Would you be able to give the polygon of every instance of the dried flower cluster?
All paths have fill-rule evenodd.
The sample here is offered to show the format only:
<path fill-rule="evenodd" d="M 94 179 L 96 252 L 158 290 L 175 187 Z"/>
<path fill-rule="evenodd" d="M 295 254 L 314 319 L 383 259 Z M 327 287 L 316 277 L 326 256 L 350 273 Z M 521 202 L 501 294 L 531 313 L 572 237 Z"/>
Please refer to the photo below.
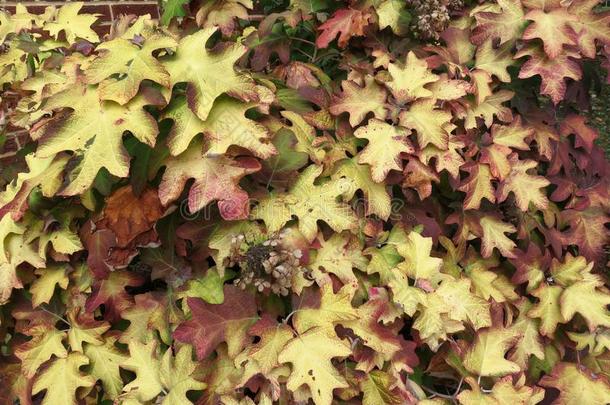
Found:
<path fill-rule="evenodd" d="M 231 238 L 231 255 L 227 259 L 229 263 L 227 267 L 231 267 L 238 263 L 241 275 L 233 281 L 235 285 L 244 290 L 252 284 L 258 292 L 270 292 L 286 297 L 291 291 L 294 277 L 298 277 L 296 273 L 305 271 L 300 264 L 302 253 L 300 249 L 292 249 L 283 245 L 283 239 L 284 233 L 280 233 L 278 237 L 272 237 L 260 243 L 247 240 L 245 235 L 240 234 Z"/>
<path fill-rule="evenodd" d="M 408 3 L 414 13 L 413 28 L 418 37 L 429 40 L 436 40 L 440 39 L 440 35 L 449 25 L 452 12 L 460 11 L 464 6 L 463 0 L 408 0 Z"/>

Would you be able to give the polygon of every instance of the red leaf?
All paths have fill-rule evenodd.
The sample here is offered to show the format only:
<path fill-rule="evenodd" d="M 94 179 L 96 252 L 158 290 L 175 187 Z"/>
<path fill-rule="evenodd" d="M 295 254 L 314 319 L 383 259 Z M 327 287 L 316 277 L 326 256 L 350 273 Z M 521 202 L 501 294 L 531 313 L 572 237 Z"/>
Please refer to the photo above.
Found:
<path fill-rule="evenodd" d="M 191 319 L 181 324 L 174 332 L 174 338 L 181 342 L 190 343 L 195 347 L 198 359 L 202 360 L 210 355 L 221 342 L 227 341 L 230 357 L 236 355 L 245 345 L 248 327 L 257 320 L 257 311 L 254 296 L 231 285 L 226 285 L 224 291 L 224 303 L 217 305 L 208 303 L 198 298 L 188 298 L 187 302 L 192 314 Z"/>

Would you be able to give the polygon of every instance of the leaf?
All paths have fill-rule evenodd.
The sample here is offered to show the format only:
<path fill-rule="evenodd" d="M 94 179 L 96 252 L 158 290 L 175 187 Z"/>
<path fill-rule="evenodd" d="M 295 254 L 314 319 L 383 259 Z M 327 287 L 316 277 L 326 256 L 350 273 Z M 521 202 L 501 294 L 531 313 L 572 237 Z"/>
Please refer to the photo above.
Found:
<path fill-rule="evenodd" d="M 307 240 L 313 241 L 318 232 L 317 220 L 322 220 L 337 232 L 354 229 L 356 221 L 354 213 L 348 205 L 337 201 L 338 196 L 346 193 L 352 185 L 351 181 L 347 179 L 339 179 L 327 181 L 320 185 L 313 184 L 322 171 L 322 167 L 312 165 L 307 167 L 295 182 L 289 192 L 269 196 L 264 198 L 253 210 L 251 214 L 251 218 L 262 219 L 265 223 L 269 232 L 277 232 L 291 219 L 293 215 L 299 218 L 298 228 Z"/>
<path fill-rule="evenodd" d="M 153 146 L 158 132 L 156 121 L 142 107 L 155 101 L 147 100 L 145 96 L 139 96 L 123 107 L 111 101 L 100 102 L 98 91 L 94 86 L 76 85 L 51 97 L 45 105 L 45 111 L 50 111 L 68 108 L 72 111 L 67 114 L 56 114 L 51 120 L 42 122 L 36 131 L 36 137 L 39 141 L 37 156 L 48 157 L 65 150 L 76 151 L 82 158 L 78 169 L 67 186 L 59 194 L 69 196 L 83 193 L 90 187 L 99 170 L 105 168 L 112 174 L 119 177 L 126 177 L 129 172 L 129 158 L 122 144 L 122 136 L 125 131 L 129 131 L 141 142 Z M 75 99 L 79 100 L 78 104 L 73 103 Z"/>
<path fill-rule="evenodd" d="M 569 4 L 568 12 L 575 17 L 568 24 L 572 30 L 576 33 L 577 43 L 582 54 L 588 58 L 595 58 L 596 50 L 596 43 L 607 45 L 610 41 L 610 29 L 608 29 L 610 16 L 607 11 L 602 12 L 594 11 L 597 3 L 591 0 Z"/>
<path fill-rule="evenodd" d="M 208 111 L 207 119 L 203 121 L 189 111 L 184 101 L 178 101 L 170 106 L 165 116 L 172 119 L 175 125 L 170 133 L 169 141 L 170 150 L 174 156 L 179 154 L 186 150 L 193 138 L 199 133 L 203 133 L 206 144 L 206 155 L 213 155 L 224 154 L 233 145 L 242 147 L 249 150 L 256 156 L 264 159 L 276 154 L 275 147 L 269 141 L 269 132 L 265 127 L 258 123 L 245 117 L 245 112 L 255 105 L 242 103 L 228 97 L 220 97 L 216 101 L 212 109 Z"/>
<path fill-rule="evenodd" d="M 61 332 L 54 328 L 37 327 L 27 332 L 33 337 L 33 339 L 18 346 L 15 351 L 15 355 L 21 360 L 21 369 L 27 378 L 32 378 L 42 364 L 54 356 L 58 358 L 65 358 L 68 354 L 62 343 L 66 336 L 66 332 Z"/>
<path fill-rule="evenodd" d="M 504 358 L 507 351 L 516 344 L 520 335 L 512 330 L 495 327 L 479 331 L 474 343 L 465 353 L 463 359 L 463 365 L 467 370 L 480 376 L 496 377 L 519 372 L 520 368 L 517 364 Z"/>
<path fill-rule="evenodd" d="M 5 190 L 0 195 L 0 217 L 9 213 L 13 220 L 17 221 L 21 219 L 28 208 L 29 203 L 28 198 L 35 188 L 39 187 L 45 197 L 52 197 L 58 191 L 61 186 L 62 179 L 61 175 L 68 160 L 68 157 L 62 154 L 51 156 L 47 158 L 38 158 L 33 154 L 29 154 L 24 157 L 30 170 L 27 173 L 23 172 L 18 174 L 15 182 L 8 185 Z"/>
<path fill-rule="evenodd" d="M 143 80 L 149 80 L 160 84 L 165 87 L 170 87 L 170 78 L 168 73 L 161 63 L 152 54 L 159 49 L 176 47 L 177 43 L 173 38 L 164 34 L 156 33 L 145 38 L 143 44 L 138 45 L 124 38 L 117 38 L 99 45 L 96 49 L 101 55 L 94 59 L 85 72 L 87 83 L 92 84 L 100 83 L 98 91 L 101 100 L 112 100 L 124 105 L 136 95 Z M 115 75 L 119 75 L 120 79 L 110 78 Z"/>
<path fill-rule="evenodd" d="M 470 292 L 471 282 L 466 278 L 458 280 L 447 279 L 443 281 L 439 288 L 434 292 L 446 302 L 446 311 L 451 319 L 464 322 L 468 322 L 477 330 L 481 328 L 491 326 L 491 322 L 490 307 L 488 302 L 475 295 Z"/>
<path fill-rule="evenodd" d="M 370 165 L 372 178 L 375 182 L 380 183 L 385 179 L 390 170 L 402 170 L 402 160 L 400 157 L 401 153 L 413 153 L 414 150 L 408 139 L 409 131 L 402 127 L 390 125 L 383 121 L 376 119 L 371 119 L 366 126 L 361 127 L 356 130 L 354 134 L 357 138 L 368 139 L 368 144 L 358 155 L 358 163 Z"/>
<path fill-rule="evenodd" d="M 235 363 L 236 367 L 243 367 L 244 371 L 241 380 L 244 384 L 259 373 L 269 379 L 273 370 L 279 367 L 278 357 L 280 353 L 286 345 L 293 337 L 293 332 L 287 325 L 279 324 L 269 316 L 264 317 L 251 327 L 249 331 L 249 335 L 261 337 L 259 341 L 246 349 L 235 358 Z"/>
<path fill-rule="evenodd" d="M 438 80 L 438 76 L 431 73 L 425 60 L 420 60 L 411 50 L 407 55 L 404 65 L 395 64 L 389 63 L 388 70 L 393 80 L 386 83 L 392 94 L 399 104 L 404 104 L 419 98 L 429 97 L 433 95 L 432 91 L 425 88 L 427 84 L 432 83 Z"/>
<path fill-rule="evenodd" d="M 120 375 L 119 366 L 127 360 L 128 356 L 119 351 L 114 344 L 116 338 L 107 338 L 103 345 L 86 344 L 84 349 L 84 353 L 89 359 L 91 367 L 90 374 L 94 378 L 102 381 L 102 385 L 106 394 L 110 398 L 114 398 L 118 396 L 123 389 L 123 382 Z"/>
<path fill-rule="evenodd" d="M 346 233 L 335 234 L 326 241 L 321 233 L 318 237 L 321 246 L 316 251 L 314 259 L 310 262 L 309 267 L 313 270 L 312 277 L 320 283 L 324 281 L 323 274 L 335 274 L 344 285 L 349 284 L 357 288 L 358 280 L 351 269 L 355 268 L 365 272 L 368 261 L 361 252 L 362 247 L 353 235 Z"/>
<path fill-rule="evenodd" d="M 125 385 L 123 392 L 135 391 L 135 394 L 140 401 L 148 401 L 154 398 L 164 390 L 160 380 L 160 370 L 161 364 L 157 357 L 157 341 L 152 341 L 147 344 L 144 344 L 137 341 L 129 341 L 129 356 L 119 367 L 134 372 L 137 378 Z"/>
<path fill-rule="evenodd" d="M 292 363 L 292 370 L 287 382 L 287 388 L 294 392 L 305 384 L 309 387 L 309 392 L 316 405 L 331 405 L 334 389 L 348 387 L 347 381 L 340 375 L 331 362 L 334 357 L 345 357 L 351 355 L 351 349 L 347 343 L 330 334 L 326 330 L 319 328 L 313 328 L 288 342 L 278 357 L 279 363 Z"/>
<path fill-rule="evenodd" d="M 32 305 L 34 308 L 44 303 L 49 303 L 54 293 L 56 285 L 65 290 L 67 288 L 69 280 L 66 271 L 66 267 L 62 265 L 52 266 L 43 269 L 39 269 L 35 272 L 40 276 L 30 285 L 30 291 L 32 294 Z"/>
<path fill-rule="evenodd" d="M 383 120 L 387 113 L 385 106 L 387 95 L 386 90 L 376 82 L 372 76 L 365 76 L 363 86 L 360 86 L 355 82 L 348 80 L 342 81 L 342 92 L 338 95 L 334 96 L 332 104 L 329 109 L 332 114 L 337 116 L 344 112 L 348 113 L 350 117 L 349 122 L 354 127 L 360 124 L 371 111 L 376 119 Z"/>
<path fill-rule="evenodd" d="M 517 205 L 524 212 L 529 209 L 530 204 L 542 210 L 546 209 L 548 205 L 548 200 L 542 189 L 551 183 L 544 177 L 527 173 L 528 171 L 537 167 L 537 162 L 530 160 L 522 160 L 510 159 L 511 167 L 511 171 L 505 180 L 501 182 L 498 188 L 498 202 L 505 201 L 509 193 L 513 192 L 515 196 Z"/>
<path fill-rule="evenodd" d="M 494 144 L 495 144 L 521 150 L 529 150 L 529 147 L 525 141 L 525 139 L 533 135 L 535 130 L 532 128 L 522 126 L 520 117 L 518 115 L 515 120 L 509 126 L 495 124 L 493 125 L 491 134 L 493 139 Z"/>
<path fill-rule="evenodd" d="M 579 80 L 582 78 L 582 71 L 580 65 L 575 59 L 577 55 L 570 52 L 564 52 L 553 58 L 550 58 L 538 49 L 531 46 L 520 51 L 515 57 L 530 56 L 530 58 L 523 64 L 519 73 L 519 78 L 523 79 L 539 75 L 541 79 L 540 93 L 549 96 L 555 105 L 564 99 L 567 86 L 564 78 Z"/>
<path fill-rule="evenodd" d="M 70 45 L 76 42 L 77 38 L 81 38 L 94 43 L 99 42 L 99 38 L 96 32 L 91 29 L 91 25 L 98 19 L 95 15 L 78 14 L 83 6 L 83 2 L 76 2 L 63 5 L 58 11 L 54 19 L 44 24 L 44 29 L 48 31 L 51 36 L 55 37 L 55 39 L 59 39 L 59 33 L 63 31 L 67 41 Z"/>
<path fill-rule="evenodd" d="M 215 100 L 221 95 L 225 93 L 245 101 L 252 101 L 258 99 L 252 79 L 234 70 L 235 63 L 246 52 L 246 48 L 241 44 L 233 43 L 217 52 L 206 49 L 206 44 L 218 28 L 206 28 L 195 33 L 184 37 L 180 40 L 176 52 L 171 56 L 161 61 L 170 75 L 170 88 L 179 83 L 187 83 L 187 89 L 186 93 L 188 106 L 201 120 L 206 120 L 212 109 Z"/>
<path fill-rule="evenodd" d="M 431 99 L 425 99 L 414 102 L 407 111 L 400 112 L 400 124 L 416 131 L 418 143 L 420 148 L 425 148 L 428 144 L 432 144 L 442 150 L 447 150 L 448 146 L 449 135 L 454 127 L 450 122 L 451 114 L 445 111 L 434 108 L 435 101 Z"/>
<path fill-rule="evenodd" d="M 168 26 L 172 19 L 176 17 L 183 17 L 187 15 L 184 6 L 188 4 L 188 0 L 168 0 L 164 5 L 163 9 L 163 13 L 161 17 L 161 23 Z"/>
<path fill-rule="evenodd" d="M 514 258 L 515 256 L 513 250 L 516 246 L 514 242 L 504 235 L 506 233 L 512 233 L 516 232 L 516 228 L 511 224 L 506 223 L 492 216 L 485 216 L 480 219 L 480 225 L 482 229 L 482 255 L 486 258 L 490 257 L 494 248 L 497 248 L 502 255 L 508 258 Z"/>
<path fill-rule="evenodd" d="M 131 322 L 118 341 L 126 344 L 137 341 L 146 344 L 157 339 L 157 331 L 162 342 L 166 344 L 171 344 L 171 337 L 167 298 L 160 294 L 150 293 L 140 294 L 135 296 L 135 304 L 124 310 L 121 314 L 122 318 Z"/>
<path fill-rule="evenodd" d="M 296 331 L 302 334 L 315 328 L 333 331 L 335 325 L 346 321 L 358 319 L 358 312 L 352 307 L 351 302 L 353 295 L 353 287 L 348 285 L 343 287 L 335 294 L 331 284 L 327 283 L 320 286 L 320 296 L 319 301 L 309 304 L 305 304 L 296 311 L 293 318 L 293 324 Z"/>
<path fill-rule="evenodd" d="M 392 31 L 397 35 L 404 36 L 408 34 L 408 27 L 411 20 L 411 14 L 406 10 L 406 5 L 399 0 L 384 0 L 375 9 L 378 17 L 380 29 L 381 28 L 391 27 Z"/>
<path fill-rule="evenodd" d="M 610 383 L 602 376 L 593 374 L 583 367 L 573 364 L 561 362 L 557 364 L 549 375 L 545 375 L 540 381 L 540 385 L 544 387 L 557 389 L 559 392 L 559 397 L 551 403 L 556 405 L 560 404 L 573 405 L 587 403 L 593 404 L 598 403 L 603 403 L 610 398 Z"/>
<path fill-rule="evenodd" d="M 403 399 L 398 395 L 392 391 L 392 378 L 385 372 L 379 370 L 375 370 L 367 374 L 360 384 L 363 395 L 363 405 L 398 405 L 403 403 Z"/>
<path fill-rule="evenodd" d="M 512 53 L 512 44 L 509 43 L 504 45 L 497 49 L 494 49 L 491 40 L 485 40 L 477 49 L 475 67 L 486 72 L 491 76 L 492 75 L 496 76 L 500 81 L 509 83 L 511 81 L 511 77 L 508 71 L 508 67 L 515 64 Z"/>
<path fill-rule="evenodd" d="M 308 154 L 311 160 L 316 163 L 320 163 L 325 155 L 325 151 L 320 147 L 315 144 L 321 139 L 316 136 L 316 130 L 300 115 L 291 111 L 282 111 L 281 115 L 291 121 L 292 125 L 288 127 L 295 136 L 297 140 L 296 151 Z M 277 138 L 277 133 L 274 139 Z"/>
<path fill-rule="evenodd" d="M 340 48 L 345 48 L 352 37 L 364 35 L 364 29 L 367 24 L 370 16 L 359 10 L 348 8 L 350 9 L 339 9 L 323 24 L 317 28 L 321 33 L 316 40 L 316 46 L 319 48 L 327 48 L 330 43 L 338 36 L 338 44 Z"/>
<path fill-rule="evenodd" d="M 564 8 L 557 8 L 546 12 L 542 10 L 532 10 L 527 13 L 525 17 L 528 20 L 533 21 L 525 30 L 522 38 L 528 40 L 538 38 L 542 40 L 544 45 L 544 50 L 549 58 L 555 58 L 560 55 L 565 45 L 575 45 L 577 35 L 569 24 L 575 18 Z"/>
<path fill-rule="evenodd" d="M 509 360 L 515 362 L 523 369 L 527 369 L 532 355 L 541 360 L 545 358 L 544 348 L 542 344 L 542 339 L 538 333 L 540 322 L 529 317 L 529 311 L 532 305 L 528 299 L 521 299 L 516 305 L 519 310 L 519 316 L 511 326 L 521 337 L 513 352 L 508 357 Z"/>
<path fill-rule="evenodd" d="M 104 304 L 105 318 L 111 320 L 116 320 L 121 312 L 130 306 L 133 301 L 130 295 L 125 291 L 125 287 L 136 287 L 142 285 L 144 281 L 143 277 L 130 271 L 112 271 L 106 279 L 97 280 L 93 285 L 93 292 L 88 298 L 85 305 L 86 312 L 92 312 L 101 305 Z"/>
<path fill-rule="evenodd" d="M 552 336 L 555 331 L 558 324 L 560 323 L 564 323 L 564 319 L 560 311 L 561 308 L 559 300 L 563 290 L 561 287 L 552 285 L 543 284 L 537 289 L 532 291 L 532 295 L 538 298 L 539 302 L 532 307 L 528 312 L 528 316 L 540 319 L 540 333 L 545 336 Z"/>
<path fill-rule="evenodd" d="M 383 183 L 377 183 L 372 179 L 371 168 L 365 164 L 358 164 L 355 157 L 351 159 L 345 159 L 337 163 L 336 167 L 336 171 L 332 176 L 333 179 L 340 178 L 350 179 L 353 183 L 354 187 L 349 189 L 344 195 L 346 200 L 352 200 L 357 190 L 361 190 L 365 198 L 365 216 L 375 215 L 383 220 L 387 220 L 391 214 L 392 209 L 390 196 Z"/>
<path fill-rule="evenodd" d="M 464 201 L 464 209 L 479 209 L 483 198 L 487 199 L 489 202 L 493 203 L 496 201 L 495 190 L 491 182 L 491 172 L 489 166 L 484 164 L 471 164 L 463 166 L 463 170 L 467 171 L 470 174 L 468 178 L 464 179 L 463 183 L 458 189 L 466 193 L 466 197 Z"/>
<path fill-rule="evenodd" d="M 485 98 L 483 102 L 480 102 L 475 105 L 471 105 L 466 112 L 466 116 L 465 125 L 466 129 L 477 128 L 477 118 L 481 118 L 487 127 L 491 127 L 495 116 L 502 122 L 510 122 L 513 118 L 510 108 L 504 106 L 501 104 L 512 99 L 515 93 L 511 91 L 503 89 L 493 93 L 493 94 Z"/>
<path fill-rule="evenodd" d="M 439 279 L 440 274 L 440 270 L 442 266 L 442 259 L 431 256 L 432 242 L 432 238 L 422 237 L 418 232 L 410 232 L 405 243 L 397 245 L 397 251 L 405 260 L 396 266 L 409 277 L 415 280 L 426 280 L 434 282 Z"/>
<path fill-rule="evenodd" d="M 48 368 L 40 374 L 34 383 L 32 390 L 33 395 L 46 390 L 42 404 L 47 405 L 75 403 L 77 399 L 76 395 L 76 391 L 83 388 L 86 389 L 85 394 L 89 392 L 95 383 L 95 380 L 90 376 L 81 374 L 80 368 L 89 363 L 88 358 L 82 354 L 78 353 L 71 353 L 67 357 L 54 360 Z"/>
<path fill-rule="evenodd" d="M 187 397 L 187 392 L 192 391 L 200 391 L 207 387 L 205 383 L 196 380 L 193 376 L 198 364 L 192 360 L 192 346 L 182 346 L 177 352 L 174 358 L 172 355 L 172 350 L 168 349 L 162 357 L 159 372 L 160 380 L 162 385 L 168 393 L 163 400 L 162 405 L 174 405 L 193 404 Z"/>
<path fill-rule="evenodd" d="M 518 38 L 525 27 L 526 23 L 522 6 L 520 0 L 499 0 L 498 3 L 502 9 L 499 13 L 493 12 L 479 12 L 474 15 L 476 20 L 476 26 L 472 33 L 471 39 L 473 43 L 479 45 L 488 39 L 494 40 L 500 38 L 500 45 Z"/>
<path fill-rule="evenodd" d="M 193 213 L 202 209 L 212 202 L 217 201 L 221 216 L 227 220 L 246 219 L 249 213 L 249 196 L 239 185 L 240 180 L 245 176 L 261 169 L 260 163 L 256 159 L 249 157 L 244 157 L 232 159 L 222 155 L 208 156 L 204 153 L 201 142 L 195 142 L 187 151 L 176 157 L 169 157 L 165 163 L 166 168 L 159 186 L 159 195 L 161 203 L 166 206 L 177 199 L 181 194 L 184 187 L 189 179 L 195 179 L 188 193 L 188 210 Z"/>
<path fill-rule="evenodd" d="M 173 334 L 174 338 L 179 341 L 192 344 L 195 348 L 199 360 L 207 358 L 221 342 L 226 342 L 229 349 L 229 355 L 232 359 L 242 350 L 246 342 L 246 331 L 257 320 L 256 307 L 253 296 L 240 290 L 234 286 L 225 286 L 224 295 L 225 299 L 223 303 L 218 305 L 209 304 L 200 299 L 188 297 L 187 302 L 192 314 L 191 319 L 180 324 Z"/>
<path fill-rule="evenodd" d="M 604 283 L 600 276 L 593 274 L 587 273 L 582 281 L 577 282 L 565 289 L 560 298 L 561 308 L 561 314 L 566 321 L 571 320 L 575 313 L 582 315 L 586 322 L 590 331 L 594 331 L 597 327 L 601 326 L 610 327 L 610 312 L 607 308 L 610 303 L 610 293 L 603 287 Z"/>
<path fill-rule="evenodd" d="M 466 405 L 484 404 L 495 405 L 508 405 L 517 403 L 525 405 L 534 405 L 540 402 L 544 397 L 544 390 L 539 387 L 532 388 L 523 385 L 524 380 L 520 379 L 514 386 L 511 376 L 507 376 L 502 378 L 492 386 L 491 393 L 483 392 L 477 383 L 470 378 L 465 379 L 473 390 L 463 390 L 457 397 L 460 403 Z"/>
<path fill-rule="evenodd" d="M 116 236 L 118 245 L 121 246 L 126 246 L 140 235 L 151 230 L 157 221 L 163 215 L 163 208 L 155 190 L 148 188 L 143 191 L 141 195 L 136 195 L 130 185 L 118 189 L 107 198 L 104 210 L 104 218 L 98 226 L 102 225 L 113 231 Z"/>

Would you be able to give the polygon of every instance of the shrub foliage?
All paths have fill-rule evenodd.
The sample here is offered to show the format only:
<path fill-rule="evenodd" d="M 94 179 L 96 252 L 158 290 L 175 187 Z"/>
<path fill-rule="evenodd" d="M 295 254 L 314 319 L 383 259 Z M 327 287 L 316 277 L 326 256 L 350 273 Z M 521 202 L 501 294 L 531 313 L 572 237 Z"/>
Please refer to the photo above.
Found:
<path fill-rule="evenodd" d="M 190 17 L 182 1 L 169 1 L 161 24 L 147 16 L 121 16 L 102 40 L 93 28 L 97 17 L 80 13 L 82 3 L 70 3 L 35 16 L 19 5 L 14 14 L 0 13 L 0 76 L 4 134 L 27 134 L 27 141 L 3 168 L 0 201 L 0 403 L 49 405 L 86 404 L 370 404 L 602 404 L 610 402 L 610 322 L 607 257 L 610 168 L 583 113 L 610 65 L 610 15 L 594 0 L 502 0 L 492 1 L 378 0 L 203 1 Z"/>

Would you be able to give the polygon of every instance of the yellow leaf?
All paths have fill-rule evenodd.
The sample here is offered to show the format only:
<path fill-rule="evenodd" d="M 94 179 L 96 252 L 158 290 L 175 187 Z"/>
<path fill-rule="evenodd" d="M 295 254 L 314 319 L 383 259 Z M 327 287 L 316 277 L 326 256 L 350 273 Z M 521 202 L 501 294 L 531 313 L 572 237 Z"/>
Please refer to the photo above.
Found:
<path fill-rule="evenodd" d="M 289 192 L 269 196 L 263 199 L 258 206 L 253 209 L 251 214 L 252 218 L 264 220 L 269 232 L 277 232 L 291 219 L 293 215 L 299 218 L 298 228 L 308 241 L 313 241 L 318 233 L 317 220 L 323 220 L 336 232 L 355 229 L 357 222 L 356 216 L 349 205 L 337 201 L 337 196 L 344 194 L 349 187 L 353 187 L 351 180 L 342 178 L 325 182 L 319 185 L 313 184 L 322 171 L 322 167 L 311 165 L 303 171 Z"/>
<path fill-rule="evenodd" d="M 84 354 L 89 358 L 91 367 L 90 373 L 93 378 L 101 380 L 106 395 L 110 398 L 116 398 L 121 392 L 123 388 L 123 382 L 121 377 L 119 368 L 121 364 L 127 360 L 128 356 L 119 351 L 114 344 L 116 338 L 106 338 L 106 340 L 102 345 L 86 344 L 84 350 Z"/>
<path fill-rule="evenodd" d="M 530 293 L 540 300 L 528 311 L 528 316 L 540 319 L 540 330 L 541 334 L 551 338 L 556 328 L 559 323 L 564 323 L 564 319 L 561 313 L 559 300 L 563 290 L 560 286 L 543 284 L 535 290 Z"/>
<path fill-rule="evenodd" d="M 575 313 L 579 313 L 585 320 L 588 326 L 590 331 L 594 331 L 598 326 L 610 327 L 610 312 L 607 308 L 610 303 L 610 293 L 604 286 L 604 282 L 599 275 L 587 273 L 582 281 L 579 281 L 565 289 L 560 297 L 561 309 L 561 314 L 566 322 L 572 319 Z"/>
<path fill-rule="evenodd" d="M 217 30 L 216 26 L 200 30 L 181 39 L 175 53 L 162 62 L 170 75 L 170 89 L 176 84 L 183 82 L 187 83 L 187 95 L 190 109 L 202 120 L 206 120 L 217 98 L 224 93 L 229 93 L 240 98 L 245 101 L 253 101 L 257 99 L 254 83 L 250 77 L 235 71 L 233 64 L 247 52 L 246 47 L 236 42 L 232 43 L 219 52 L 213 52 L 206 48 L 206 43 Z"/>
<path fill-rule="evenodd" d="M 371 119 L 368 124 L 357 129 L 354 134 L 357 138 L 368 139 L 368 144 L 358 155 L 358 163 L 370 165 L 373 180 L 378 183 L 382 182 L 386 177 L 390 170 L 402 170 L 402 160 L 400 156 L 401 153 L 414 153 L 413 147 L 409 142 L 407 137 L 410 132 L 405 128 L 388 124 L 384 121 L 376 119 Z"/>
<path fill-rule="evenodd" d="M 149 401 L 155 398 L 158 394 L 162 392 L 163 388 L 160 378 L 160 370 L 161 364 L 157 357 L 157 341 L 153 340 L 147 344 L 143 344 L 137 341 L 133 341 L 129 342 L 129 356 L 119 367 L 135 372 L 136 378 L 124 387 L 124 392 L 135 391 L 138 399 L 142 401 Z"/>
<path fill-rule="evenodd" d="M 333 398 L 333 389 L 348 387 L 348 383 L 334 367 L 331 360 L 336 357 L 348 357 L 352 352 L 348 343 L 334 336 L 334 332 L 319 328 L 314 328 L 292 339 L 285 347 L 279 355 L 278 359 L 280 363 L 292 363 L 292 371 L 287 381 L 287 388 L 293 392 L 304 385 L 308 386 L 312 399 L 316 405 L 331 405 Z"/>
<path fill-rule="evenodd" d="M 358 314 L 355 308 L 352 307 L 351 301 L 353 297 L 353 291 L 350 286 L 346 286 L 334 294 L 331 282 L 321 286 L 321 295 L 319 307 L 315 308 L 308 307 L 296 309 L 293 319 L 293 323 L 295 328 L 299 333 L 303 333 L 310 329 L 315 328 L 333 331 L 336 324 L 345 321 L 358 319 Z"/>
<path fill-rule="evenodd" d="M 344 285 L 349 284 L 356 288 L 358 284 L 358 280 L 353 271 L 354 267 L 362 271 L 366 271 L 368 261 L 362 252 L 362 248 L 361 244 L 357 238 L 349 233 L 339 233 L 333 234 L 328 240 L 324 240 L 323 234 L 319 234 L 318 239 L 321 246 L 315 250 L 315 256 L 309 266 L 312 270 L 312 276 L 321 284 L 325 283 L 324 273 L 328 274 L 331 273 L 337 276 Z"/>
<path fill-rule="evenodd" d="M 409 110 L 401 112 L 400 117 L 400 124 L 416 131 L 418 143 L 420 148 L 425 148 L 428 144 L 432 144 L 442 150 L 446 150 L 448 147 L 449 134 L 455 127 L 450 121 L 452 116 L 449 112 L 435 108 L 435 99 L 422 99 L 415 102 L 410 106 Z"/>
<path fill-rule="evenodd" d="M 575 364 L 567 363 L 558 363 L 550 374 L 544 376 L 541 380 L 539 384 L 544 387 L 556 388 L 559 392 L 559 398 L 553 403 L 564 405 L 588 405 L 607 404 L 610 400 L 610 384 L 607 378 L 600 375 L 595 375 L 583 367 Z"/>
<path fill-rule="evenodd" d="M 41 365 L 53 356 L 61 358 L 65 358 L 68 354 L 62 343 L 66 336 L 66 332 L 61 332 L 54 328 L 38 327 L 28 332 L 33 338 L 33 339 L 18 346 L 15 350 L 15 355 L 20 359 L 22 363 L 21 367 L 26 377 L 30 378 L 34 376 Z"/>
<path fill-rule="evenodd" d="M 46 389 L 42 405 L 74 404 L 77 400 L 76 391 L 81 389 L 81 394 L 85 394 L 89 392 L 95 383 L 93 377 L 81 374 L 80 368 L 89 363 L 88 357 L 80 353 L 71 353 L 65 358 L 61 358 L 54 360 L 51 364 L 36 380 L 33 385 L 32 394 L 36 394 Z"/>
<path fill-rule="evenodd" d="M 443 263 L 442 259 L 431 256 L 431 252 L 433 241 L 431 237 L 424 237 L 416 232 L 410 232 L 405 243 L 397 246 L 397 252 L 406 260 L 396 266 L 408 276 L 415 280 L 424 279 L 436 283 L 440 280 L 441 275 L 440 270 Z"/>
<path fill-rule="evenodd" d="M 56 285 L 65 290 L 67 288 L 69 280 L 65 270 L 67 270 L 65 265 L 53 265 L 55 266 L 50 266 L 44 269 L 37 269 L 35 273 L 40 276 L 30 285 L 30 291 L 32 294 L 32 305 L 34 308 L 44 303 L 48 303 L 52 297 L 55 290 Z"/>
<path fill-rule="evenodd" d="M 508 329 L 495 327 L 479 331 L 474 342 L 465 353 L 463 359 L 463 365 L 467 370 L 480 376 L 493 377 L 497 377 L 519 372 L 521 369 L 518 364 L 505 359 L 506 352 L 518 341 L 520 337 L 519 333 L 511 329 Z"/>
<path fill-rule="evenodd" d="M 166 351 L 162 358 L 159 373 L 160 381 L 168 394 L 163 398 L 162 405 L 178 405 L 193 404 L 186 396 L 188 391 L 202 391 L 207 386 L 202 382 L 195 380 L 192 375 L 199 364 L 192 360 L 192 347 L 188 345 L 183 345 L 176 354 L 174 359 L 171 348 Z"/>
<path fill-rule="evenodd" d="M 388 67 L 388 70 L 393 80 L 385 84 L 391 91 L 394 97 L 399 104 L 403 104 L 412 101 L 417 98 L 432 97 L 432 92 L 424 87 L 427 84 L 437 80 L 438 76 L 431 73 L 425 60 L 420 60 L 411 50 L 407 56 L 405 64 L 402 66 L 390 63 Z"/>
<path fill-rule="evenodd" d="M 78 37 L 94 43 L 99 42 L 99 38 L 95 31 L 90 26 L 97 20 L 96 16 L 89 14 L 78 14 L 83 5 L 82 1 L 64 4 L 59 10 L 56 17 L 51 21 L 44 24 L 44 29 L 48 31 L 50 35 L 58 39 L 60 31 L 63 31 L 69 44 L 75 43 Z"/>

